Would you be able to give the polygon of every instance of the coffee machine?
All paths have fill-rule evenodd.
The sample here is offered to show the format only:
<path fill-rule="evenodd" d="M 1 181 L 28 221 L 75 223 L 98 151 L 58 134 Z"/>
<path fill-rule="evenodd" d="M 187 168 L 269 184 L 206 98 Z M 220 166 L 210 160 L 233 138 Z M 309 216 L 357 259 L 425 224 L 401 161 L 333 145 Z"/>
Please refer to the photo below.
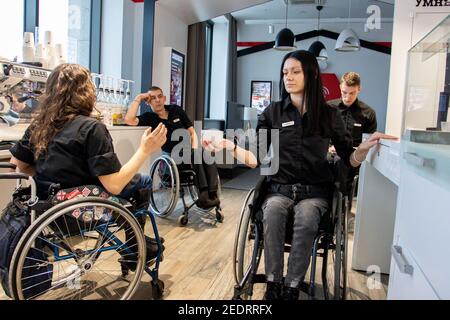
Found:
<path fill-rule="evenodd" d="M 32 117 L 37 107 L 37 99 L 45 90 L 46 81 L 52 71 L 35 66 L 0 60 L 0 126 L 13 126 L 20 123 L 27 123 L 31 122 Z"/>

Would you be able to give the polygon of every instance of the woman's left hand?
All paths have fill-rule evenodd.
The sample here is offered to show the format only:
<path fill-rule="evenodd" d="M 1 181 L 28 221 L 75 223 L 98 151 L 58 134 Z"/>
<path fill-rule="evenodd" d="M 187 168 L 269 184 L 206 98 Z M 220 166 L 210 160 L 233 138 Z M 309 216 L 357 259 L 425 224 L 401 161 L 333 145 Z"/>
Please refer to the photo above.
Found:
<path fill-rule="evenodd" d="M 358 149 L 366 154 L 368 153 L 370 149 L 379 143 L 381 139 L 392 140 L 398 140 L 398 138 L 394 136 L 384 134 L 379 132 L 376 132 L 370 136 L 367 140 L 363 142 L 359 145 Z"/>
<path fill-rule="evenodd" d="M 233 142 L 227 139 L 223 139 L 217 142 L 208 140 L 203 140 L 202 143 L 204 149 L 210 152 L 214 152 L 217 153 L 225 149 L 226 150 L 233 150 L 235 146 Z"/>

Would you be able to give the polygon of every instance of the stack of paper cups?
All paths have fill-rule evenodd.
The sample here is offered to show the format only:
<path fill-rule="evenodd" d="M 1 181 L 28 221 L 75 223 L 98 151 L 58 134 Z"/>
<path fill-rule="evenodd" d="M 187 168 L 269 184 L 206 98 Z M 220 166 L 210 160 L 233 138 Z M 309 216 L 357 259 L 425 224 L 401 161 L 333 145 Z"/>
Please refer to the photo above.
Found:
<path fill-rule="evenodd" d="M 30 32 L 26 32 L 24 33 L 23 52 L 23 62 L 34 62 L 35 60 L 35 49 L 34 38 L 34 34 Z"/>
<path fill-rule="evenodd" d="M 36 48 L 35 58 L 35 62 L 41 63 L 43 68 L 48 68 L 48 62 L 46 49 L 44 45 L 45 44 L 39 43 Z"/>
<path fill-rule="evenodd" d="M 61 64 L 67 63 L 66 53 L 64 48 L 63 44 L 56 44 L 55 49 L 56 55 L 58 58 L 58 65 Z"/>
<path fill-rule="evenodd" d="M 50 69 L 54 69 L 55 67 L 59 65 L 59 57 L 56 51 L 56 49 L 53 43 L 53 35 L 51 31 L 46 31 L 45 34 L 45 45 L 47 53 L 48 64 L 48 68 Z"/>

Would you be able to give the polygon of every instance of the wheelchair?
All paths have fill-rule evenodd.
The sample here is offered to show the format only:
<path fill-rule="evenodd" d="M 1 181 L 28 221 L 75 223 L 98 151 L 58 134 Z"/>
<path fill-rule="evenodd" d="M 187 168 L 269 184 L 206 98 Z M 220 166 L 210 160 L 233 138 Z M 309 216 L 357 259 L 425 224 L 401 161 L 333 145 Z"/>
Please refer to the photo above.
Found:
<path fill-rule="evenodd" d="M 322 277 L 323 296 L 324 300 L 345 300 L 347 293 L 347 250 L 348 244 L 347 231 L 348 215 L 350 211 L 355 187 L 358 177 L 356 177 L 351 188 L 347 188 L 345 177 L 347 171 L 341 160 L 331 160 L 331 166 L 336 179 L 333 185 L 333 191 L 328 212 L 324 214 L 320 223 L 319 230 L 314 240 L 311 256 L 309 283 L 305 281 L 300 285 L 300 291 L 305 292 L 310 300 L 316 300 L 316 269 L 318 262 L 318 258 L 322 258 L 321 279 Z M 267 189 L 267 178 L 262 178 L 256 187 L 247 194 L 241 211 L 240 220 L 237 228 L 233 251 L 233 267 L 235 283 L 233 300 L 244 300 L 252 298 L 255 284 L 260 283 L 266 283 L 266 278 L 264 274 L 257 274 L 264 248 L 262 203 L 266 195 L 263 191 Z M 284 252 L 290 252 L 290 246 L 292 238 L 293 219 L 291 214 L 287 222 L 285 248 Z M 327 264 L 330 258 L 334 262 L 332 268 Z M 333 278 L 329 280 L 328 271 L 333 272 Z"/>
<path fill-rule="evenodd" d="M 155 160 L 152 165 L 150 171 L 150 175 L 153 182 L 153 189 L 150 198 L 150 207 L 151 211 L 161 218 L 165 218 L 169 216 L 175 211 L 179 198 L 181 198 L 183 205 L 183 211 L 178 219 L 178 223 L 182 226 L 186 226 L 189 221 L 189 214 L 191 209 L 197 204 L 198 198 L 198 189 L 196 181 L 196 174 L 191 165 L 182 164 L 178 166 L 173 159 L 166 155 L 162 155 Z M 215 210 L 215 217 L 217 222 L 222 223 L 224 219 L 221 207 L 217 207 L 208 209 L 197 208 L 206 213 Z M 220 177 L 218 176 L 218 195 L 220 198 L 221 190 Z M 185 198 L 189 196 L 192 201 L 189 205 Z"/>
<path fill-rule="evenodd" d="M 14 300 L 130 300 L 139 286 L 144 271 L 151 275 L 152 299 L 161 299 L 164 292 L 164 283 L 159 278 L 159 267 L 163 258 L 162 254 L 163 248 L 154 217 L 146 208 L 141 209 L 135 200 L 124 200 L 111 195 L 99 186 L 87 186 L 63 190 L 54 185 L 50 188 L 49 197 L 46 201 L 41 201 L 36 197 L 37 188 L 34 179 L 24 174 L 14 173 L 0 174 L 0 179 L 17 180 L 17 186 L 12 202 L 22 208 L 27 221 L 25 229 L 13 252 L 8 269 L 7 294 Z M 146 257 L 148 249 L 140 221 L 148 216 L 152 224 L 157 248 L 156 257 Z M 0 167 L 14 169 L 15 165 L 3 163 Z M 30 187 L 23 186 L 22 182 L 28 180 Z"/>

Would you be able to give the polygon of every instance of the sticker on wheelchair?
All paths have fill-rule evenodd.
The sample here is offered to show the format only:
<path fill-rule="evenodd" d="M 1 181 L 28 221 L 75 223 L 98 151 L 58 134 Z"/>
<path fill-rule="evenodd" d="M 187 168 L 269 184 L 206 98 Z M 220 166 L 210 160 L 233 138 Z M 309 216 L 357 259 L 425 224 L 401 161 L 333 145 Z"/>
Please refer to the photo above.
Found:
<path fill-rule="evenodd" d="M 113 210 L 99 206 L 90 206 L 88 207 L 75 209 L 72 213 L 72 216 L 81 222 L 86 223 L 97 222 L 106 223 L 112 220 L 112 216 Z"/>
<path fill-rule="evenodd" d="M 53 201 L 55 204 L 74 199 L 79 198 L 85 198 L 90 196 L 99 197 L 104 199 L 108 199 L 112 196 L 102 189 L 96 186 L 85 186 L 85 187 L 66 189 L 58 191 L 56 195 L 53 199 Z"/>

